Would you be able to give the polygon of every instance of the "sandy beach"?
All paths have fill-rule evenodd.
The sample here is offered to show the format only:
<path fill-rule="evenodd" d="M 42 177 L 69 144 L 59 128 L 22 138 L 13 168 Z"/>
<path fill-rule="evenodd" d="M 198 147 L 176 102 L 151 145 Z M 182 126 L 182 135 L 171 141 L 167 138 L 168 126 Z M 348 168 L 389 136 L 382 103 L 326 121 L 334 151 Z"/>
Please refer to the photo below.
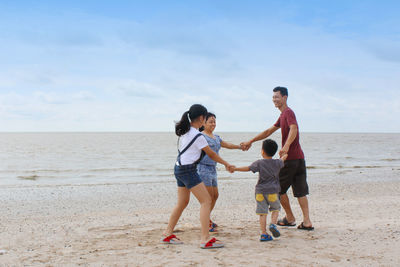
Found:
<path fill-rule="evenodd" d="M 0 266 L 339 266 L 398 266 L 400 262 L 400 210 L 398 206 L 400 199 L 400 168 L 356 169 L 340 172 L 313 174 L 309 179 L 311 193 L 310 198 L 312 220 L 316 229 L 312 232 L 301 231 L 294 228 L 280 228 L 282 236 L 273 242 L 259 243 L 258 220 L 255 211 L 253 192 L 256 179 L 233 179 L 220 181 L 220 197 L 212 217 L 220 226 L 220 232 L 213 235 L 227 243 L 225 248 L 216 250 L 200 250 L 199 242 L 198 202 L 193 198 L 178 224 L 176 234 L 186 243 L 182 245 L 165 245 L 158 243 L 174 204 L 176 187 L 173 182 L 155 183 L 21 187 L 3 186 L 0 190 L 0 209 L 2 213 L 0 220 Z M 298 203 L 291 201 L 297 217 L 297 223 L 302 222 Z M 318 182 L 313 182 L 313 176 L 318 176 Z"/>

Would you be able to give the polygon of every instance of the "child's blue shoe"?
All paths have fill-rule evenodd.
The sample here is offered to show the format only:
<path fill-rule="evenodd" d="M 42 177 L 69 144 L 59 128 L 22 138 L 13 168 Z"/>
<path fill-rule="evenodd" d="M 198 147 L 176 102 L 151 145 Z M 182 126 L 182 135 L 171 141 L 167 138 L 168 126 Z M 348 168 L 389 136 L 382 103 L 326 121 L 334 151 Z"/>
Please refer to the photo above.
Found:
<path fill-rule="evenodd" d="M 273 240 L 272 236 L 271 236 L 267 234 L 261 234 L 260 241 L 262 242 L 267 241 L 271 241 Z"/>
<path fill-rule="evenodd" d="M 269 229 L 271 232 L 274 238 L 275 237 L 279 237 L 280 235 L 280 233 L 275 224 L 270 224 Z"/>

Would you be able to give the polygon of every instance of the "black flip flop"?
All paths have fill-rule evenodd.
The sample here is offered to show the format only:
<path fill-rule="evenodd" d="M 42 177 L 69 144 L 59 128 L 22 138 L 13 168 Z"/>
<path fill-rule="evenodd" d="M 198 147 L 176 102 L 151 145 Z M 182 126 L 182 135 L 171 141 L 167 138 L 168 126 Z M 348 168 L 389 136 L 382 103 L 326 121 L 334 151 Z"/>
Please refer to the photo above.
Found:
<path fill-rule="evenodd" d="M 314 227 L 313 226 L 309 226 L 309 227 L 304 226 L 303 221 L 297 228 L 297 229 L 302 230 L 310 231 L 314 230 Z"/>
<path fill-rule="evenodd" d="M 282 226 L 287 226 L 291 227 L 296 226 L 296 223 L 294 222 L 290 223 L 290 221 L 289 223 L 286 217 L 282 218 L 284 219 L 278 220 L 277 225 Z"/>

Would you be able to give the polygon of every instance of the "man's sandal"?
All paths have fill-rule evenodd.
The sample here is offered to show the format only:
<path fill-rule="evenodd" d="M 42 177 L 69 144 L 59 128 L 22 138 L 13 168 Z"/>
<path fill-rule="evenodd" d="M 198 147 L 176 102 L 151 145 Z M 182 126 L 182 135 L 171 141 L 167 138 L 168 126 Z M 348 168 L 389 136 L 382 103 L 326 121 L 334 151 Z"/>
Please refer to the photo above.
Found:
<path fill-rule="evenodd" d="M 277 225 L 282 226 L 287 226 L 291 227 L 296 226 L 296 223 L 294 222 L 289 222 L 286 217 L 282 218 L 284 219 L 278 220 Z"/>
<path fill-rule="evenodd" d="M 314 227 L 312 226 L 304 226 L 304 223 L 303 222 L 296 228 L 302 230 L 310 231 L 314 230 Z"/>

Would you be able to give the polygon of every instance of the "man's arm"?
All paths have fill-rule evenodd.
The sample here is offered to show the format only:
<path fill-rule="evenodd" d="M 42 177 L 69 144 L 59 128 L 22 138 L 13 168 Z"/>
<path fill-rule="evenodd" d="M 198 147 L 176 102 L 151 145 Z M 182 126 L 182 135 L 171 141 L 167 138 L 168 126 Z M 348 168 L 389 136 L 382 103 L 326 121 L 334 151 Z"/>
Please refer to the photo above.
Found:
<path fill-rule="evenodd" d="M 286 154 L 287 154 L 291 144 L 292 144 L 295 139 L 297 135 L 298 129 L 296 125 L 294 124 L 293 124 L 289 126 L 290 130 L 289 131 L 288 137 L 284 145 L 280 151 L 279 154 L 281 157 Z"/>
<path fill-rule="evenodd" d="M 246 142 L 243 142 L 240 144 L 242 148 L 242 150 L 248 150 L 251 146 L 252 143 L 257 141 L 262 140 L 266 138 L 279 129 L 279 127 L 273 126 L 268 129 L 260 133 L 250 140 Z"/>
<path fill-rule="evenodd" d="M 287 159 L 288 155 L 289 154 L 285 154 L 282 156 L 280 156 L 280 158 L 283 162 Z"/>
<path fill-rule="evenodd" d="M 221 147 L 229 149 L 241 149 L 241 146 L 240 145 L 236 145 L 222 140 L 221 143 Z"/>

